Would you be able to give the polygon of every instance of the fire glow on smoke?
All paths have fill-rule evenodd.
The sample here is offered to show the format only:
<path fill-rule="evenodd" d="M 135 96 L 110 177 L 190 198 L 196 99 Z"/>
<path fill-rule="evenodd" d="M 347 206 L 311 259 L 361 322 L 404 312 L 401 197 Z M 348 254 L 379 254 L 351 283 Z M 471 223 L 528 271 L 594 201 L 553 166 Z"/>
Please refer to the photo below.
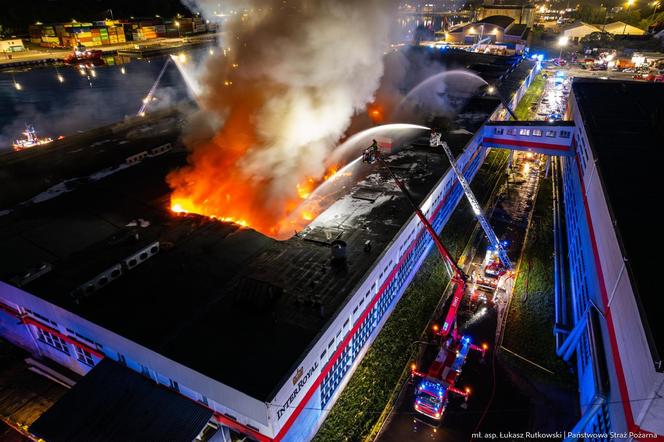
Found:
<path fill-rule="evenodd" d="M 254 12 L 249 18 L 226 23 L 230 51 L 217 51 L 210 58 L 201 80 L 202 119 L 222 121 L 209 139 L 187 142 L 191 152 L 187 166 L 170 174 L 167 181 L 172 188 L 171 207 L 174 212 L 200 214 L 251 227 L 269 236 L 284 238 L 292 235 L 295 222 L 285 220 L 319 184 L 334 177 L 339 164 L 329 164 L 330 154 L 347 129 L 354 114 L 364 111 L 373 98 L 383 72 L 383 57 L 390 17 L 383 0 L 298 0 L 286 2 L 280 0 L 256 1 Z M 202 0 L 195 3 L 206 16 L 208 4 Z M 316 213 L 302 212 L 303 220 L 313 219 Z M 378 120 L 378 108 L 369 113 Z M 189 132 L 196 131 L 193 122 Z M 217 1 L 209 1 L 213 8 Z"/>

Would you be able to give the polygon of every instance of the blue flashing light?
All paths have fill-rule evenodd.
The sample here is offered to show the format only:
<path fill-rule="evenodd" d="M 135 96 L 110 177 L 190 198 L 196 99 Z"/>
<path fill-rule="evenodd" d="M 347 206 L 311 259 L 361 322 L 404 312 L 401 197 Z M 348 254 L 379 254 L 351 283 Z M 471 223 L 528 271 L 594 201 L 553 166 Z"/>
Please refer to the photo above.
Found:
<path fill-rule="evenodd" d="M 441 384 L 437 382 L 427 381 L 422 381 L 418 387 L 418 392 L 425 393 L 435 397 L 443 398 L 445 393 L 445 387 Z"/>

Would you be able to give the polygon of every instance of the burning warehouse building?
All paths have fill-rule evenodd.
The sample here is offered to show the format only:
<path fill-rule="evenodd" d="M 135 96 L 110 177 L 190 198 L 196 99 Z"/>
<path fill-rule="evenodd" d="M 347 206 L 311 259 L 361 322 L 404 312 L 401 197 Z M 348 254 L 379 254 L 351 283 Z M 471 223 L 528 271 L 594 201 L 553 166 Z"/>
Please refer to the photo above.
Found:
<path fill-rule="evenodd" d="M 47 358 L 85 377 L 30 427 L 32 433 L 47 440 L 88 440 L 91 433 L 119 436 L 138 435 L 145 440 L 158 440 L 166 434 L 184 441 L 215 429 L 235 431 L 258 441 L 311 439 L 423 261 L 432 244 L 403 195 L 378 166 L 365 166 L 360 179 L 304 229 L 286 241 L 276 241 L 249 228 L 192 214 L 178 214 L 168 210 L 170 190 L 164 179 L 169 171 L 185 163 L 186 153 L 178 144 L 178 131 L 172 122 L 155 131 L 160 121 L 146 118 L 135 125 L 101 131 L 94 143 L 74 138 L 6 161 L 1 174 L 3 182 L 32 181 L 2 202 L 1 233 L 0 332 L 5 339 L 41 358 Z M 386 158 L 439 232 L 463 196 L 444 153 L 416 142 Z M 477 131 L 489 116 L 500 112 L 498 99 L 489 97 L 470 99 L 455 126 L 443 134 L 470 181 L 487 155 Z M 478 54 L 450 53 L 449 58 L 475 63 L 475 70 L 502 79 L 503 94 L 519 96 L 531 81 L 534 67 L 530 62 Z M 152 425 L 136 422 L 139 409 Z"/>

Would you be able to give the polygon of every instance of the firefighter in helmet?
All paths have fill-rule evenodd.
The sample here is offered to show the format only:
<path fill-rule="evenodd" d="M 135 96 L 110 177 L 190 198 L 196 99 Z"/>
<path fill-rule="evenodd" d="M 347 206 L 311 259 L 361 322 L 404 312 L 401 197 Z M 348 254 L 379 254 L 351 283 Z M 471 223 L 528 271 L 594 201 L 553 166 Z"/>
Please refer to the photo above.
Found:
<path fill-rule="evenodd" d="M 363 156 L 363 161 L 370 164 L 374 162 L 377 158 L 379 147 L 377 142 L 374 138 L 371 145 L 366 149 L 365 150 Z"/>

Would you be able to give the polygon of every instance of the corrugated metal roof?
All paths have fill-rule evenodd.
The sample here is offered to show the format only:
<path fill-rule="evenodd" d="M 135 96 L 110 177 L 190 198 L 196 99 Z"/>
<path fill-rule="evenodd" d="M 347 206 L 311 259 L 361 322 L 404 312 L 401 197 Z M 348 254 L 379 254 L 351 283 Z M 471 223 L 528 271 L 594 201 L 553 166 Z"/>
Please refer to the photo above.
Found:
<path fill-rule="evenodd" d="M 95 367 L 29 428 L 31 433 L 50 442 L 101 441 L 192 441 L 201 431 L 212 416 L 211 410 L 161 385 L 126 367 L 106 358 Z"/>
<path fill-rule="evenodd" d="M 491 16 L 488 16 L 476 23 L 483 24 L 481 23 L 488 24 L 492 24 L 503 28 L 504 29 L 506 28 L 515 21 L 512 17 L 500 15 L 495 15 Z"/>
<path fill-rule="evenodd" d="M 526 24 L 512 24 L 505 30 L 505 34 L 513 36 L 521 37 L 525 39 L 527 32 L 528 28 Z"/>

